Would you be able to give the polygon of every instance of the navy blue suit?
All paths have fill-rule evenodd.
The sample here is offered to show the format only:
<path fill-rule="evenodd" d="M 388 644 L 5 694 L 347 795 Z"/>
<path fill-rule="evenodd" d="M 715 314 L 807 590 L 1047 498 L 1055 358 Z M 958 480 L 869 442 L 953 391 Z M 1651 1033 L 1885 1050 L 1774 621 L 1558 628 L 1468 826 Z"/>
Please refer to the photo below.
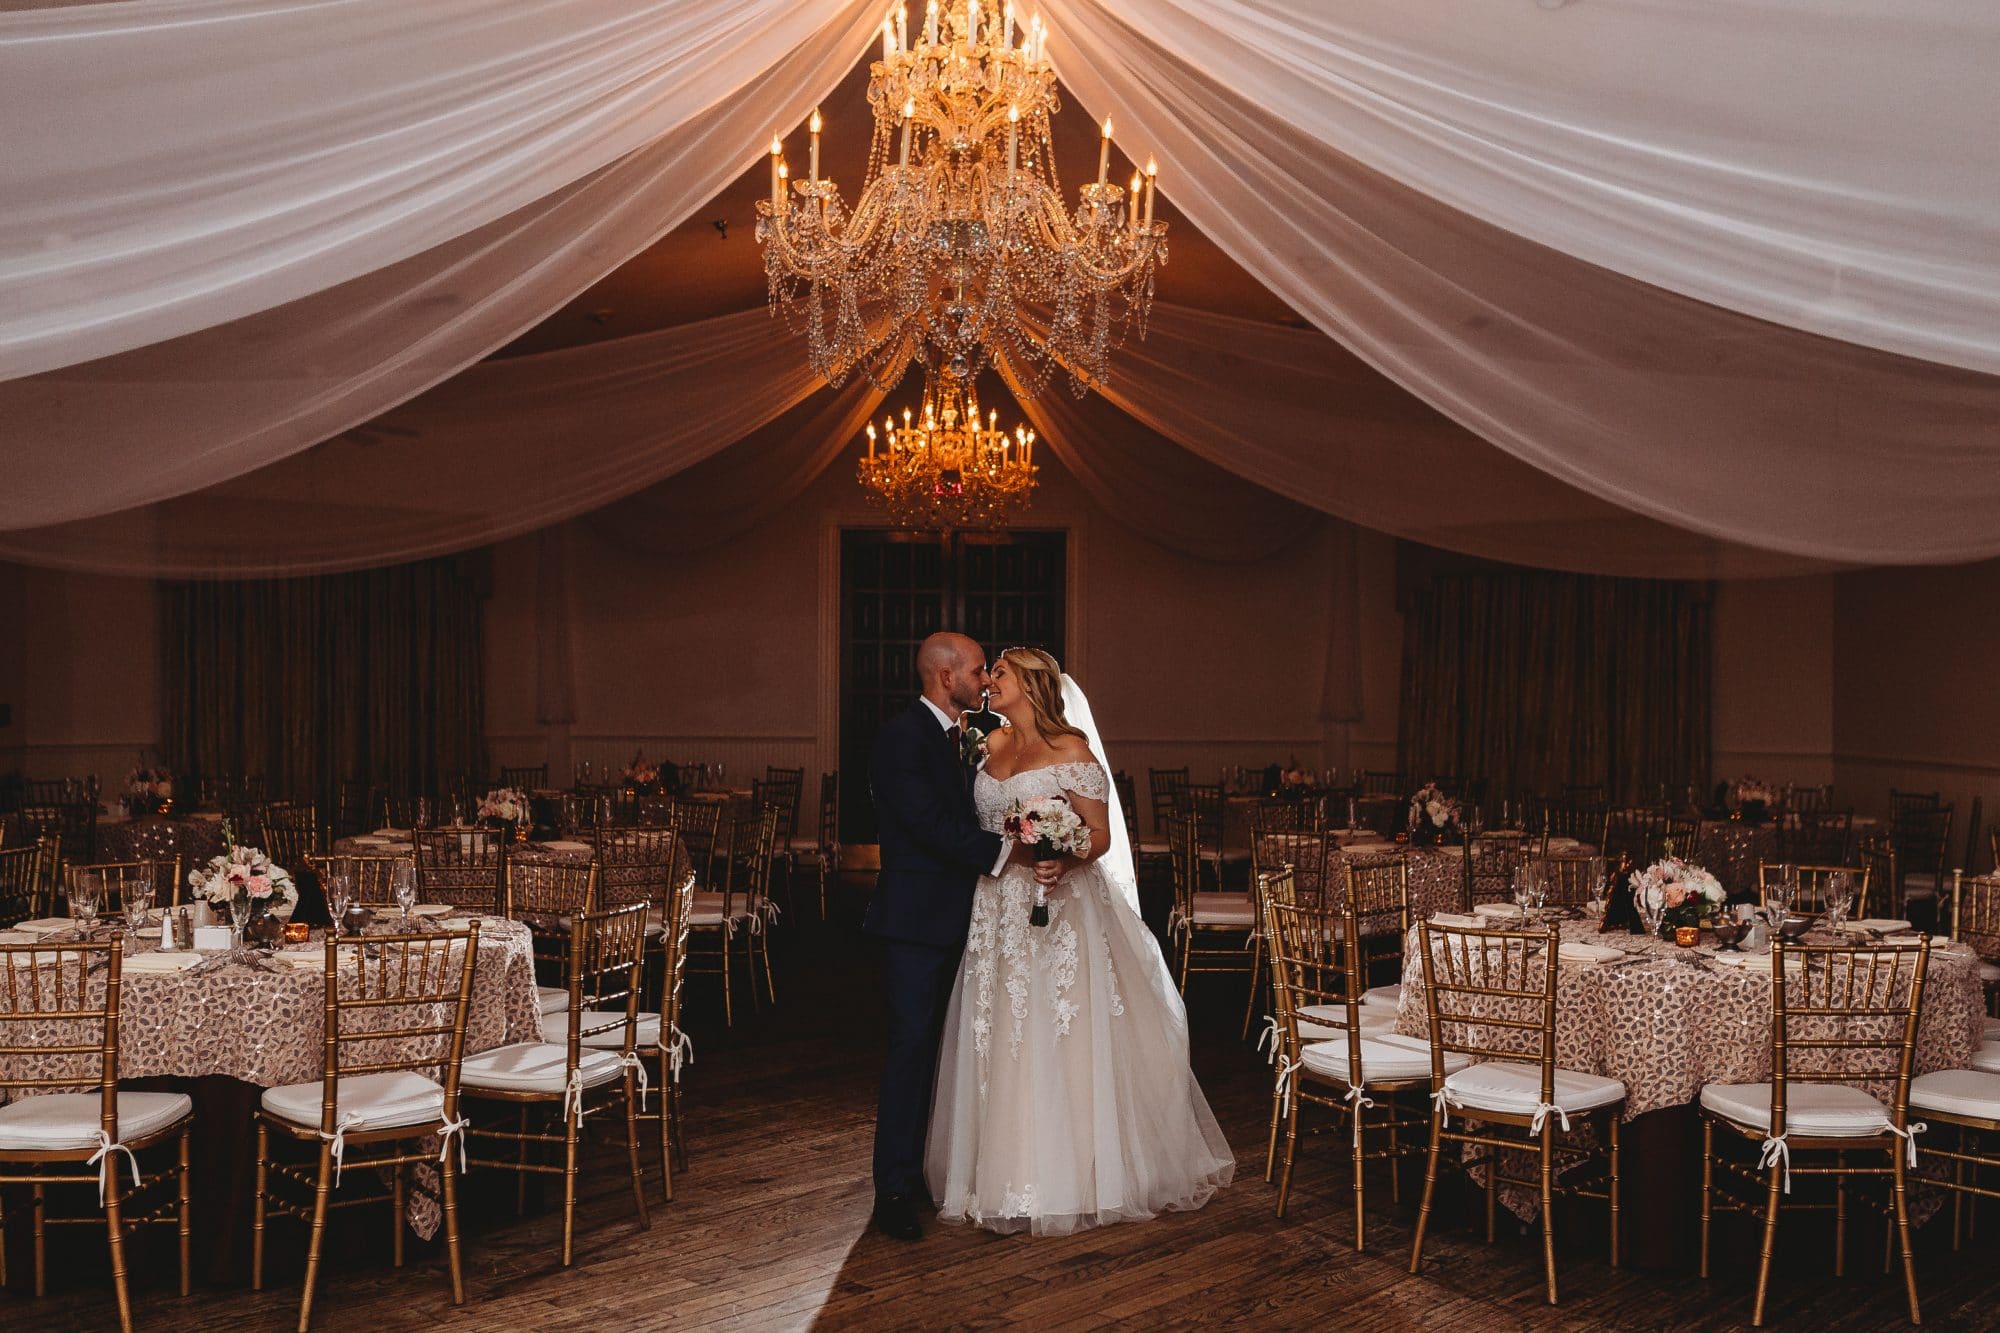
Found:
<path fill-rule="evenodd" d="M 876 1193 L 924 1196 L 923 1154 L 942 1024 L 968 929 L 974 891 L 980 876 L 990 872 L 1002 849 L 1001 835 L 980 829 L 971 794 L 971 773 L 934 715 L 920 700 L 885 724 L 877 738 L 871 765 L 871 787 L 877 815 L 881 868 L 863 928 L 880 942 L 888 1010 L 888 1049 L 878 1105 L 873 1171 Z"/>

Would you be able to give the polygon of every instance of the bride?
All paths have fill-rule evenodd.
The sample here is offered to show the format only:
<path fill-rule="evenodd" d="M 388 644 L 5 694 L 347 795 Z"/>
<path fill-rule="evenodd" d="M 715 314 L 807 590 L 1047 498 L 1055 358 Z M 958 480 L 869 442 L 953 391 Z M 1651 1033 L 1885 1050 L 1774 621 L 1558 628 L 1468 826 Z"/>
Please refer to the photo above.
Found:
<path fill-rule="evenodd" d="M 1012 802 L 1061 794 L 1091 829 L 1089 854 L 1064 858 L 1064 874 L 1048 891 L 1048 925 L 1029 924 L 1036 882 L 1032 867 L 1016 864 L 978 884 L 967 942 L 947 1013 L 926 1154 L 926 1176 L 943 1221 L 968 1221 L 995 1231 L 1052 1234 L 1202 1206 L 1233 1174 L 1233 1157 L 1190 1069 L 1185 1010 L 1154 939 L 1140 919 L 1129 839 L 1085 699 L 1052 658 L 1039 650 L 1014 648 L 1002 654 L 991 675 L 990 707 L 1010 722 L 989 737 L 987 763 L 975 779 L 974 798 L 983 828 L 999 831 Z"/>

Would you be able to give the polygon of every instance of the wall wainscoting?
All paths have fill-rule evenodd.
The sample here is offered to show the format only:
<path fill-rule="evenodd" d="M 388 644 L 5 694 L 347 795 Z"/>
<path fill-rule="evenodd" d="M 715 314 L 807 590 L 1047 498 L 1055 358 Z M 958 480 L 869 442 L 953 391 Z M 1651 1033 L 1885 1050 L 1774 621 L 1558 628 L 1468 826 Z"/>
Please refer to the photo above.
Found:
<path fill-rule="evenodd" d="M 816 738 L 809 735 L 693 735 L 674 733 L 571 733 L 568 740 L 569 767 L 558 772 L 559 761 L 546 733 L 488 734 L 489 759 L 494 766 L 551 763 L 550 780 L 554 786 L 568 786 L 586 762 L 597 779 L 619 773 L 639 751 L 652 761 L 723 764 L 725 782 L 742 787 L 763 776 L 767 767 L 805 768 L 809 783 L 816 783 Z"/>
<path fill-rule="evenodd" d="M 126 777 L 139 764 L 142 753 L 150 758 L 157 756 L 157 737 L 89 742 L 70 741 L 58 744 L 28 743 L 5 751 L 9 762 L 0 767 L 16 768 L 28 778 L 44 780 L 97 777 L 106 800 L 113 800 L 123 788 Z"/>
<path fill-rule="evenodd" d="M 1834 756 L 1836 802 L 1842 805 L 1852 804 L 1859 814 L 1887 815 L 1890 789 L 1939 793 L 1942 799 L 1955 807 L 1948 864 L 1957 865 L 1965 848 L 1973 799 L 1980 799 L 1982 807 L 1977 841 L 1980 851 L 1973 864 L 1980 872 L 1989 869 L 1990 853 L 1986 851 L 1986 828 L 2000 820 L 2000 765 L 1941 762 L 1908 756 L 1838 753 Z"/>

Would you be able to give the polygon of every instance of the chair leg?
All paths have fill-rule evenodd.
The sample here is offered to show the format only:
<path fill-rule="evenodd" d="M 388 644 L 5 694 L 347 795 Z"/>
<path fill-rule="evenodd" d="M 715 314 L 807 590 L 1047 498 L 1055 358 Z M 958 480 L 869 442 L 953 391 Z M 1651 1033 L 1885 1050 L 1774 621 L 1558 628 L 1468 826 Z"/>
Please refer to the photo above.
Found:
<path fill-rule="evenodd" d="M 1279 1193 L 1276 1216 L 1281 1219 L 1285 1216 L 1289 1192 L 1289 1187 L 1297 1149 L 1297 1128 L 1301 1099 L 1295 1091 L 1286 1117 L 1285 1144 L 1279 1181 Z"/>
<path fill-rule="evenodd" d="M 179 1279 L 179 1295 L 184 1298 L 191 1294 L 190 1157 L 191 1124 L 184 1124 L 179 1135 L 177 1167 L 177 1212 Z"/>
<path fill-rule="evenodd" d="M 391 1229 L 392 1233 L 392 1267 L 399 1268 L 404 1267 L 404 1230 L 403 1221 L 406 1209 L 407 1177 L 406 1165 L 399 1163 L 391 1171 L 392 1191 Z"/>
<path fill-rule="evenodd" d="M 1182 940 L 1179 952 L 1179 987 L 1181 995 L 1185 1000 L 1193 943 L 1193 930 L 1191 925 L 1184 924 L 1182 928 Z"/>
<path fill-rule="evenodd" d="M 1834 1277 L 1844 1277 L 1847 1224 L 1847 1178 L 1845 1172 L 1845 1152 L 1836 1152 Z"/>
<path fill-rule="evenodd" d="M 775 1008 L 775 991 L 773 975 L 769 955 L 769 926 L 756 935 L 755 944 L 763 965 L 767 996 Z"/>
<path fill-rule="evenodd" d="M 1964 1187 L 1964 1170 L 1965 1164 L 1961 1159 L 1953 1163 L 1952 1215 L 1952 1250 L 1957 1253 L 1961 1248 L 1962 1240 L 1963 1205 L 1965 1200 Z M 0 1282 L 4 1282 L 4 1269 L 0 1269 Z M 1960 1151 L 1965 1151 L 1961 1142 Z"/>
<path fill-rule="evenodd" d="M 1541 1222 L 1548 1304 L 1554 1306 L 1558 1304 L 1557 1282 L 1555 1269 L 1552 1174 L 1554 1125 L 1545 1120 L 1541 1136 L 1539 1172 Z M 1491 1169 L 1493 1177 L 1497 1177 L 1498 1166 L 1497 1160 Z"/>
<path fill-rule="evenodd" d="M 1364 1180 L 1364 1113 L 1362 1101 L 1358 1100 L 1350 1105 L 1353 1132 L 1351 1148 L 1353 1181 L 1353 1200 L 1355 1224 L 1354 1250 L 1359 1253 L 1365 1249 Z M 1390 1162 L 1392 1173 L 1395 1164 L 1392 1156 Z"/>
<path fill-rule="evenodd" d="M 1892 1159 L 1892 1187 L 1896 1233 L 1900 1252 L 1910 1320 L 1913 1325 L 1922 1323 L 1918 1290 L 1916 1285 L 1907 1211 L 1906 1160 L 1902 1143 L 1896 1143 L 1889 1149 Z"/>
<path fill-rule="evenodd" d="M 257 1125 L 257 1164 L 253 1221 L 253 1256 L 252 1287 L 256 1292 L 263 1289 L 264 1246 L 267 1211 L 269 1132 L 268 1126 L 260 1120 Z"/>
<path fill-rule="evenodd" d="M 669 1057 L 663 1054 L 661 1062 L 661 1103 L 659 1119 L 659 1144 L 662 1172 L 662 1199 L 665 1204 L 673 1201 L 673 1164 L 672 1122 L 675 1093 L 669 1066 Z"/>
<path fill-rule="evenodd" d="M 1281 1117 L 1281 1103 L 1274 1087 L 1271 1103 L 1270 1122 L 1267 1149 L 1267 1158 L 1265 1179 L 1268 1184 L 1274 1180 Z"/>
<path fill-rule="evenodd" d="M 1242 1028 L 1242 1039 L 1247 1040 L 1250 1032 L 1264 970 L 1261 933 L 1252 933 L 1253 958 L 1250 973 L 1250 979 Z"/>
<path fill-rule="evenodd" d="M 1485 1238 L 1487 1244 L 1491 1245 L 1495 1241 L 1496 1227 L 1497 1184 L 1499 1161 L 1496 1153 L 1487 1164 L 1483 1195 Z"/>
<path fill-rule="evenodd" d="M 457 1195 L 458 1161 L 450 1152 L 441 1155 L 439 1167 L 441 1191 L 443 1198 L 443 1220 L 454 1304 L 463 1306 L 464 1292 Z"/>
<path fill-rule="evenodd" d="M 1412 1274 L 1419 1272 L 1423 1246 L 1433 1202 L 1440 1147 L 1440 1124 L 1438 1110 L 1432 1110 L 1424 1184 L 1421 1197 L 1419 1216 L 1414 1232 L 1410 1268 Z"/>
<path fill-rule="evenodd" d="M 1401 1170 L 1400 1133 L 1397 1123 L 1397 1108 L 1392 1100 L 1388 1113 L 1388 1134 L 1391 1200 L 1394 1205 L 1400 1205 L 1400 1178 Z"/>
<path fill-rule="evenodd" d="M 34 1293 L 37 1300 L 44 1298 L 46 1294 L 46 1207 L 45 1186 L 37 1182 L 32 1191 L 33 1251 L 34 1257 Z"/>
<path fill-rule="evenodd" d="M 676 1084 L 672 1106 L 673 1121 L 671 1137 L 678 1169 L 684 1173 L 689 1169 L 689 1158 L 679 1092 Z"/>
<path fill-rule="evenodd" d="M 319 1266 L 331 1189 L 332 1160 L 330 1143 L 323 1141 L 320 1146 L 315 1191 L 315 1199 L 297 1333 L 307 1333 L 309 1325 Z"/>
<path fill-rule="evenodd" d="M 626 1137 L 634 1198 L 642 1228 L 650 1231 L 650 1220 L 646 1203 L 638 1137 L 639 1132 L 636 1107 L 637 1089 L 633 1069 L 627 1068 L 625 1072 L 625 1105 Z"/>
<path fill-rule="evenodd" d="M 1609 1153 L 1610 1265 L 1613 1269 L 1620 1267 L 1622 1226 L 1621 1209 L 1621 1154 L 1620 1141 L 1622 1112 L 1615 1108 L 1608 1116 L 1609 1126 Z"/>
<path fill-rule="evenodd" d="M 525 1211 L 528 1174 L 527 1165 L 529 1150 L 528 1130 L 529 1110 L 528 1104 L 524 1102 L 517 1107 L 517 1129 L 516 1216 L 523 1216 Z"/>
<path fill-rule="evenodd" d="M 732 989 L 730 973 L 730 933 L 725 925 L 721 938 L 721 971 L 726 1027 L 733 1027 L 732 1000 Z"/>
<path fill-rule="evenodd" d="M 1762 1327 L 1780 1208 L 1782 1168 L 1774 1162 L 1767 1172 L 1768 1176 L 1764 1234 L 1760 1255 L 1759 1270 L 1753 1313 L 1753 1327 Z"/>
<path fill-rule="evenodd" d="M 124 1222 L 122 1215 L 122 1184 L 115 1171 L 108 1169 L 116 1163 L 106 1162 L 106 1192 L 104 1206 L 113 1282 L 118 1308 L 121 1333 L 131 1333 L 132 1324 L 125 1252 Z"/>
<path fill-rule="evenodd" d="M 564 1118 L 565 1130 L 565 1150 L 562 1265 L 566 1268 L 571 1266 L 573 1254 L 575 1195 L 577 1166 L 577 1145 L 579 1130 L 576 1115 L 565 1114 Z"/>
<path fill-rule="evenodd" d="M 1702 1119 L 1702 1190 L 1700 1220 L 1700 1235 L 1698 1275 L 1704 1280 L 1710 1277 L 1714 1148 L 1714 1123 L 1705 1116 Z"/>

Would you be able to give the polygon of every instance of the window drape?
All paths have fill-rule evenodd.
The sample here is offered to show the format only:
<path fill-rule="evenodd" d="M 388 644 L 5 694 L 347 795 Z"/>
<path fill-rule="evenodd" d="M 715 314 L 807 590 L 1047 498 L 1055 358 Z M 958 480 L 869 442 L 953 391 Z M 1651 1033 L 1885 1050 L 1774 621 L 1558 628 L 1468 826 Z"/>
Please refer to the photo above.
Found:
<path fill-rule="evenodd" d="M 480 570 L 474 561 L 438 560 L 341 575 L 287 580 L 164 583 L 160 586 L 164 749 L 173 771 L 188 774 L 263 774 L 272 794 L 315 799 L 326 809 L 339 778 L 362 775 L 400 791 L 435 792 L 450 778 L 483 772 L 484 706 Z"/>
<path fill-rule="evenodd" d="M 1615 801 L 1654 800 L 1662 789 L 1707 782 L 1710 758 L 1712 612 L 1708 584 L 1597 577 L 1534 570 L 1494 569 L 1434 574 L 1407 591 L 1398 743 L 1399 767 L 1417 781 L 1444 774 L 1487 779 L 1489 798 L 1557 793 L 1565 783 L 1602 783 Z"/>

